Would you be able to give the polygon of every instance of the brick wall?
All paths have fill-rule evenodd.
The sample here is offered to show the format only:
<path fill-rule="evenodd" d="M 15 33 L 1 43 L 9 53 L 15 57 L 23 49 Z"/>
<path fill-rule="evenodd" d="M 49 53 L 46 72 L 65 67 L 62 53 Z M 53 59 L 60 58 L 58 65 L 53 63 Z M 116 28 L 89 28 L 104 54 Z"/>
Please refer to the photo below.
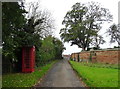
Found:
<path fill-rule="evenodd" d="M 104 50 L 102 51 L 95 51 L 96 55 L 96 61 L 102 63 L 116 64 L 118 63 L 118 58 L 120 58 L 119 54 L 120 56 L 119 52 L 120 54 L 120 50 Z M 93 61 L 94 61 L 94 60 L 93 59 Z"/>
<path fill-rule="evenodd" d="M 79 54 L 81 53 L 72 53 L 71 56 L 72 59 L 76 61 L 79 61 Z"/>
<path fill-rule="evenodd" d="M 100 50 L 86 51 L 80 52 L 79 55 L 80 61 L 82 58 L 82 61 L 90 61 L 91 60 L 93 62 L 105 63 L 112 64 L 117 64 L 118 62 L 119 59 L 120 61 L 120 49 L 105 49 L 107 50 L 103 49 L 105 50 Z M 77 58 L 77 56 L 75 56 L 79 53 L 74 53 L 74 57 Z M 71 57 L 73 57 L 72 55 Z M 78 62 L 78 59 L 77 60 Z"/>
<path fill-rule="evenodd" d="M 88 61 L 90 58 L 90 52 L 88 51 L 82 51 L 84 52 L 80 52 L 79 56 L 81 57 L 79 58 L 83 60 L 81 61 Z"/>

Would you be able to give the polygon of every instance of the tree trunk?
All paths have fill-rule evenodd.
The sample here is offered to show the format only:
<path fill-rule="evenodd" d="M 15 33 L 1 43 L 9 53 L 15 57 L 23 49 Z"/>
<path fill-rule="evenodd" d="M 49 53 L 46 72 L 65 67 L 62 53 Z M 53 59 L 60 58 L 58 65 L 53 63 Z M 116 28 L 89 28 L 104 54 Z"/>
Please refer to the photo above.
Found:
<path fill-rule="evenodd" d="M 82 50 L 85 51 L 85 47 L 82 47 Z"/>

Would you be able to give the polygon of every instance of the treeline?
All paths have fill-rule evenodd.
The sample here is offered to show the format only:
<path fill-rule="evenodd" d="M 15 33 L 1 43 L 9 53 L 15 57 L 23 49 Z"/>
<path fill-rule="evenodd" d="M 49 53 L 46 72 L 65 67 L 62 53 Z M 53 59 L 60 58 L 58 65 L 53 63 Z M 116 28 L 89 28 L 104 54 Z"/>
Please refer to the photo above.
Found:
<path fill-rule="evenodd" d="M 64 46 L 62 42 L 59 39 L 52 36 L 54 25 L 53 20 L 49 12 L 40 10 L 39 5 L 38 3 L 29 3 L 27 7 L 29 9 L 27 10 L 25 9 L 24 2 L 18 1 L 20 2 L 3 2 L 2 5 L 2 47 L 3 45 L 2 52 L 2 58 L 3 62 L 2 64 L 3 68 L 3 72 L 8 72 L 19 71 L 21 68 L 21 48 L 24 46 L 30 46 L 34 45 L 36 48 L 36 67 L 39 66 L 41 66 L 52 60 L 57 59 L 61 59 L 62 57 L 62 52 L 64 48 Z"/>
<path fill-rule="evenodd" d="M 37 66 L 40 66 L 46 64 L 46 63 L 52 61 L 50 60 L 58 59 L 62 59 L 62 53 L 64 48 L 65 50 L 63 43 L 58 39 L 54 37 L 50 36 L 47 37 L 43 39 L 45 40 L 42 40 L 41 48 L 40 46 L 37 52 L 36 50 L 37 54 L 36 52 L 36 60 Z"/>

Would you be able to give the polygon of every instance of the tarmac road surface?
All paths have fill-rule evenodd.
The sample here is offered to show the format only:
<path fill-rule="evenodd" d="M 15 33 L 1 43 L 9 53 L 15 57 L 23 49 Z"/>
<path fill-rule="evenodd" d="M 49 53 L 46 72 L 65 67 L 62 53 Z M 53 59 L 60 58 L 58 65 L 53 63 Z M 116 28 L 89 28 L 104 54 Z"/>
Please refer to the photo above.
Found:
<path fill-rule="evenodd" d="M 60 61 L 53 65 L 53 66 L 48 72 L 40 83 L 39 83 L 34 87 L 84 87 L 77 75 L 75 73 L 70 65 L 67 60 L 60 60 Z"/>

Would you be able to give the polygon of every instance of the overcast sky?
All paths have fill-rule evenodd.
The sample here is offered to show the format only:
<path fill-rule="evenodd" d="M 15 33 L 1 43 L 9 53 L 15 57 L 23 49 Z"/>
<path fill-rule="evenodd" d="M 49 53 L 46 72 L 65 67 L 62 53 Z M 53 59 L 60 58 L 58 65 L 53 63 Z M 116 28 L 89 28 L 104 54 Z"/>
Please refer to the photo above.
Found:
<path fill-rule="evenodd" d="M 120 0 L 26 0 L 26 2 L 40 2 L 40 8 L 48 10 L 52 15 L 52 16 L 55 20 L 56 29 L 54 33 L 55 33 L 55 37 L 60 38 L 59 31 L 60 33 L 60 29 L 64 26 L 62 26 L 62 22 L 64 18 L 65 14 L 66 16 L 67 11 L 71 10 L 72 5 L 73 5 L 78 2 L 85 3 L 92 1 L 98 2 L 101 3 L 102 7 L 109 9 L 111 13 L 113 16 L 113 22 L 110 24 L 115 23 L 117 24 L 118 22 L 118 1 Z M 116 42 L 115 44 L 110 44 L 109 41 L 110 40 L 108 36 L 105 34 L 104 34 L 106 30 L 106 29 L 111 25 L 107 23 L 105 24 L 104 25 L 100 33 L 104 38 L 107 42 L 104 44 L 99 46 L 102 48 L 109 48 L 115 46 L 117 46 Z M 79 52 L 82 50 L 75 45 L 74 46 L 70 46 L 70 43 L 64 43 L 64 45 L 66 48 L 66 50 L 62 53 L 65 54 L 70 54 L 75 52 Z"/>

